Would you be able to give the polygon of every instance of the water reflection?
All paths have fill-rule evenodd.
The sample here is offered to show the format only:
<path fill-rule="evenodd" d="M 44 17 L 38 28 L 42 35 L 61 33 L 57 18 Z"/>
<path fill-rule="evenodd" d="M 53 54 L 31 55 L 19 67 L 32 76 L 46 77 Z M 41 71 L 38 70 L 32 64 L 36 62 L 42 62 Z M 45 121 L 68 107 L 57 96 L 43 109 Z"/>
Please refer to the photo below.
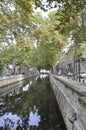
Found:
<path fill-rule="evenodd" d="M 43 78 L 47 76 L 42 76 L 39 78 L 35 78 L 33 81 L 31 78 L 31 84 L 30 81 L 29 81 L 21 87 L 19 88 L 17 88 L 6 95 L 1 97 L 0 102 L 0 130 L 65 130 L 62 119 L 58 110 L 57 104 L 54 96 L 52 91 L 50 87 L 50 83 L 48 78 Z"/>
<path fill-rule="evenodd" d="M 19 117 L 18 115 L 10 113 L 6 113 L 2 116 L 0 118 L 0 129 L 2 129 L 5 130 L 3 129 L 8 130 L 16 130 L 20 129 L 18 130 L 23 129 L 21 130 L 25 129 L 30 130 L 33 128 L 37 128 L 39 125 L 40 120 L 40 116 L 38 114 L 38 109 L 34 106 L 33 112 L 32 109 L 30 113 L 31 114 L 24 116 L 26 117 Z"/>
<path fill-rule="evenodd" d="M 22 119 L 15 114 L 14 116 L 12 113 L 6 113 L 1 117 L 0 118 L 0 129 L 4 130 L 3 129 L 9 130 L 7 129 L 12 130 L 16 130 L 17 126 L 20 125 L 20 127 L 22 123 Z"/>
<path fill-rule="evenodd" d="M 34 106 L 34 110 L 30 112 L 29 117 L 29 122 L 28 122 L 30 127 L 34 126 L 38 127 L 39 125 L 40 119 L 40 115 L 38 115 L 38 108 L 37 110 L 36 106 Z"/>
<path fill-rule="evenodd" d="M 47 77 L 49 75 L 47 74 L 41 74 L 40 77 L 42 79 Z"/>
<path fill-rule="evenodd" d="M 25 91 L 29 90 L 29 88 L 30 84 L 28 84 L 23 87 L 23 91 Z"/>

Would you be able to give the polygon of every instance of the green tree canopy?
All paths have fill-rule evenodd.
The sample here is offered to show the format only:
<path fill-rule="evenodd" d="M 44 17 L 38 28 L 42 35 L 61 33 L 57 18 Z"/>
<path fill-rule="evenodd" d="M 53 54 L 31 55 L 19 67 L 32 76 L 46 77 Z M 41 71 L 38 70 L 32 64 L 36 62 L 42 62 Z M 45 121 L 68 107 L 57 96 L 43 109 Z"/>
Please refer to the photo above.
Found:
<path fill-rule="evenodd" d="M 38 67 L 39 65 L 41 68 L 45 68 L 48 69 L 52 66 L 54 62 L 56 62 L 59 56 L 59 54 L 61 50 L 65 44 L 67 39 L 63 36 L 60 34 L 59 34 L 58 30 L 55 30 L 55 25 L 56 21 L 52 20 L 53 19 L 54 19 L 54 15 L 52 14 L 53 15 L 52 18 L 52 19 L 50 17 L 47 19 L 40 16 L 39 18 L 39 14 L 37 17 L 36 15 L 36 19 L 39 21 L 35 21 L 36 23 L 35 22 L 36 26 L 35 26 L 32 31 L 33 37 L 37 40 L 36 45 L 37 43 L 37 47 L 33 49 L 37 50 L 33 52 L 32 60 L 34 56 L 34 58 Z M 38 16 L 38 20 L 37 18 Z"/>

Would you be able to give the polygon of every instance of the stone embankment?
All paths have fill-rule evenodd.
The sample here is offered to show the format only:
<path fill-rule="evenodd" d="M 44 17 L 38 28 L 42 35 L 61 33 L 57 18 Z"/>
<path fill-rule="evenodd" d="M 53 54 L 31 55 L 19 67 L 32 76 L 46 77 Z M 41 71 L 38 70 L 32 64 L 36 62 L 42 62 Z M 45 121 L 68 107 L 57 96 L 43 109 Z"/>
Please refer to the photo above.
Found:
<path fill-rule="evenodd" d="M 21 83 L 22 85 L 23 83 L 26 79 L 29 79 L 33 77 L 39 75 L 37 74 L 31 74 L 29 75 L 15 75 L 11 76 L 7 77 L 9 76 L 3 77 L 1 77 L 0 80 L 0 94 L 4 94 L 3 93 L 8 91 L 14 88 L 15 86 L 16 88 L 16 84 L 20 83 L 19 84 Z M 15 84 L 15 85 L 14 86 L 14 84 Z"/>
<path fill-rule="evenodd" d="M 67 130 L 86 130 L 86 84 L 81 83 L 74 81 L 70 79 L 67 79 L 63 77 L 54 75 L 50 75 L 50 79 L 51 85 L 53 89 L 55 95 L 60 109 L 65 123 L 67 128 Z"/>
<path fill-rule="evenodd" d="M 0 88 L 8 85 L 13 83 L 18 82 L 25 79 L 29 77 L 30 76 L 22 75 L 17 75 L 19 76 L 15 75 L 14 76 L 4 77 L 0 79 Z"/>

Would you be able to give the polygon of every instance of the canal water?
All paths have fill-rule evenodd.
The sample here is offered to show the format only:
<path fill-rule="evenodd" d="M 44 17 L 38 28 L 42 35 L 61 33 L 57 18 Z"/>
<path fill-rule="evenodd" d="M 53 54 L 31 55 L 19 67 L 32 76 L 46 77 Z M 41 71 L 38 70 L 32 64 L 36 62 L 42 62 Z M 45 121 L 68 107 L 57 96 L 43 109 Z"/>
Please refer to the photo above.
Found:
<path fill-rule="evenodd" d="M 36 77 L 36 78 L 25 81 L 25 83 L 21 84 L 16 84 L 16 85 L 15 89 L 12 90 L 7 93 L 6 93 L 0 97 L 0 130 L 66 130 L 62 117 L 59 110 L 58 105 L 57 103 L 51 87 L 49 79 L 47 75 L 41 75 L 40 77 Z"/>

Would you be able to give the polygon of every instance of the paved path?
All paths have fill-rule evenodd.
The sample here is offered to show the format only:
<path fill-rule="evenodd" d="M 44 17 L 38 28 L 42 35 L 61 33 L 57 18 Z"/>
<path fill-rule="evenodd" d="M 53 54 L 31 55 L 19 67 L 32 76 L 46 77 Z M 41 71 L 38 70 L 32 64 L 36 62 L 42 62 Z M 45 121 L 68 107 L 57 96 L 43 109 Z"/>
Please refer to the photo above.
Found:
<path fill-rule="evenodd" d="M 56 78 L 68 85 L 72 87 L 71 88 L 75 90 L 75 91 L 79 91 L 81 93 L 86 95 L 86 81 L 85 83 L 74 80 L 73 79 L 62 76 L 53 75 L 56 77 L 58 77 Z"/>
<path fill-rule="evenodd" d="M 86 84 L 86 78 L 81 78 L 80 81 L 81 82 L 79 82 L 79 78 L 76 79 L 78 80 L 73 80 L 73 77 L 69 77 L 69 78 L 66 76 L 61 76 L 64 77 L 67 79 L 69 79 L 80 83 Z"/>

